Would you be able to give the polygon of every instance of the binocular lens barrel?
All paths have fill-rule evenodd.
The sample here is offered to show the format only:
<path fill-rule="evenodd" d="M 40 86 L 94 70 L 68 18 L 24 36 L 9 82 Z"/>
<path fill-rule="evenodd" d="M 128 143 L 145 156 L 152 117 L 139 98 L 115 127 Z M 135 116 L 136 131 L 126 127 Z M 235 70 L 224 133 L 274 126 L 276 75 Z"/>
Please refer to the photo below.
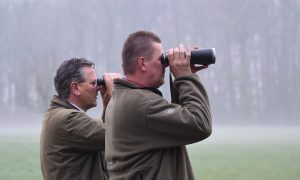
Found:
<path fill-rule="evenodd" d="M 191 64 L 202 65 L 206 65 L 215 64 L 216 56 L 215 48 L 211 48 L 207 49 L 201 49 L 191 50 L 191 60 L 190 58 Z M 168 52 L 167 52 L 161 56 L 161 63 L 164 65 L 168 65 L 169 63 L 168 56 Z"/>
<path fill-rule="evenodd" d="M 97 81 L 97 86 L 104 85 L 105 83 L 104 79 L 102 78 L 98 78 Z"/>

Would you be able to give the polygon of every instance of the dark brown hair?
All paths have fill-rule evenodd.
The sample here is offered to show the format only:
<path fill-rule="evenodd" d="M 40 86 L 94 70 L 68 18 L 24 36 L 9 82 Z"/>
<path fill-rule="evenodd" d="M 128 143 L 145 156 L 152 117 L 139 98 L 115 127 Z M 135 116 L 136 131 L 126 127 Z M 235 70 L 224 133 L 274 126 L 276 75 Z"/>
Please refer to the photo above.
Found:
<path fill-rule="evenodd" d="M 123 49 L 122 52 L 122 56 L 123 70 L 125 75 L 128 74 L 132 74 L 135 72 L 136 62 L 137 59 L 142 56 L 148 59 L 152 58 L 153 53 L 154 51 L 153 46 L 153 42 L 161 43 L 160 39 L 157 35 L 152 32 L 146 31 L 138 31 L 129 35 L 127 39 L 124 43 Z"/>

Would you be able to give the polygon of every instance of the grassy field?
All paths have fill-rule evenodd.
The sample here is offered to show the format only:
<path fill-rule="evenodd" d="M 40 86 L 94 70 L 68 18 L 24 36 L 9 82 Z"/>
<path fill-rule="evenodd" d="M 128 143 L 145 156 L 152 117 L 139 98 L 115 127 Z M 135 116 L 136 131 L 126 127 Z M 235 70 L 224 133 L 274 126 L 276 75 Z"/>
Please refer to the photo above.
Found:
<path fill-rule="evenodd" d="M 296 180 L 300 179 L 300 153 L 299 132 L 297 129 L 287 130 L 284 136 L 281 131 L 276 134 L 277 130 L 272 130 L 273 135 L 267 132 L 255 133 L 255 135 L 251 135 L 252 130 L 233 130 L 218 131 L 209 139 L 203 142 L 188 146 L 190 157 L 195 175 L 200 180 L 282 180 Z M 42 179 L 39 162 L 39 139 L 38 135 L 2 135 L 0 137 L 0 180 L 38 180 Z"/>
<path fill-rule="evenodd" d="M 285 145 L 285 146 L 273 144 L 247 144 L 249 145 L 241 144 L 211 144 L 207 145 L 198 145 L 192 146 L 189 150 L 191 160 L 197 179 L 210 180 L 284 180 L 300 180 L 300 144 L 294 144 Z"/>
<path fill-rule="evenodd" d="M 35 136 L 31 135 L 1 135 L 0 140 L 0 180 L 39 180 L 43 179 L 41 174 L 39 160 L 39 138 L 36 134 Z"/>

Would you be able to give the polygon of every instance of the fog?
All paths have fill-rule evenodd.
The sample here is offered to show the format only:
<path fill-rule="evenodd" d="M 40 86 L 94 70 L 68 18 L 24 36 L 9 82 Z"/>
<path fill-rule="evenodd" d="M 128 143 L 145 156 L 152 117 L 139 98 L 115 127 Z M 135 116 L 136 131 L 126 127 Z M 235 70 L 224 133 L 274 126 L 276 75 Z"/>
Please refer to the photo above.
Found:
<path fill-rule="evenodd" d="M 300 103 L 300 59 L 300 0 L 230 0 L 213 0 L 209 1 L 199 0 L 162 0 L 158 1 L 144 0 L 112 0 L 108 1 L 92 0 L 86 1 L 73 0 L 0 0 L 0 55 L 1 59 L 0 72 L 0 95 L 0 131 L 8 133 L 15 132 L 39 133 L 43 115 L 49 105 L 49 100 L 54 93 L 53 79 L 56 69 L 63 61 L 75 57 L 82 57 L 95 62 L 98 76 L 101 77 L 104 72 L 117 72 L 122 73 L 121 64 L 121 50 L 124 41 L 129 34 L 138 30 L 151 30 L 160 36 L 165 50 L 180 44 L 210 48 L 216 48 L 217 55 L 216 64 L 212 65 L 207 69 L 198 73 L 209 95 L 213 117 L 213 124 L 219 127 L 228 126 L 248 127 L 285 126 L 299 125 L 300 115 L 299 111 Z M 101 101 L 98 100 L 99 106 L 88 112 L 91 116 L 100 117 L 102 112 Z M 170 99 L 168 78 L 161 89 L 165 98 Z"/>

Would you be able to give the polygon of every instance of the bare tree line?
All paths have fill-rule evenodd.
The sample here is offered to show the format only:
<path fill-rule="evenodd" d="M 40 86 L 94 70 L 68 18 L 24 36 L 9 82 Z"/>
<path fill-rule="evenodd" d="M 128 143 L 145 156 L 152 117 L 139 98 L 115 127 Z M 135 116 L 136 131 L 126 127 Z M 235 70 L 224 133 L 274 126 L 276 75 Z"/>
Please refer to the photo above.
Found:
<path fill-rule="evenodd" d="M 95 61 L 99 75 L 108 71 L 116 71 L 121 72 L 121 53 L 122 43 L 129 33 L 137 30 L 144 29 L 153 31 L 161 37 L 166 50 L 181 43 L 206 47 L 215 47 L 217 51 L 217 63 L 199 75 L 207 87 L 216 121 L 220 123 L 260 123 L 296 123 L 299 118 L 298 112 L 300 99 L 299 83 L 300 61 L 300 26 L 298 18 L 300 14 L 300 0 L 294 0 L 260 0 L 230 1 L 221 0 L 201 1 L 196 0 L 182 1 L 163 0 L 159 1 L 117 0 L 105 1 L 91 0 L 87 1 L 73 0 L 58 1 L 54 0 L 21 0 L 17 1 L 1 0 L 0 5 L 0 46 L 1 64 L 0 69 L 1 97 L 0 109 L 14 113 L 18 111 L 18 107 L 25 107 L 33 111 L 42 112 L 48 105 L 49 99 L 54 92 L 53 85 L 53 76 L 58 65 L 64 60 L 74 57 L 82 57 Z M 161 88 L 168 97 L 168 86 Z"/>

